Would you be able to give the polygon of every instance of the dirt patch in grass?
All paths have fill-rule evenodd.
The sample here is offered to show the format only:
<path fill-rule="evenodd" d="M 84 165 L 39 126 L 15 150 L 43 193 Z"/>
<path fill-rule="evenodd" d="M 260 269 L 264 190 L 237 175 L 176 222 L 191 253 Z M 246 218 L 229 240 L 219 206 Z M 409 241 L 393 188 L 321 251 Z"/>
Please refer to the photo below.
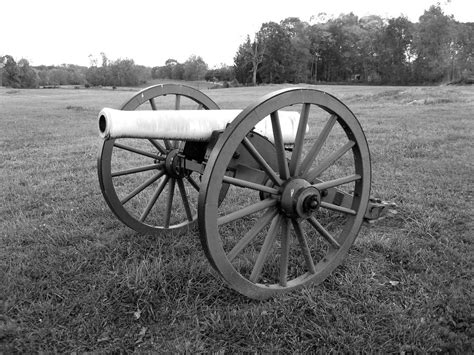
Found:
<path fill-rule="evenodd" d="M 393 88 L 389 89 L 364 92 L 351 95 L 347 95 L 343 98 L 345 102 L 357 102 L 362 104 L 366 103 L 367 106 L 374 105 L 378 103 L 383 104 L 388 104 L 387 103 L 396 105 L 400 104 L 413 105 L 440 105 L 464 103 L 472 100 L 468 92 L 454 89 L 445 87 L 439 87 L 435 89 L 423 87 L 403 87 L 401 88 Z"/>
<path fill-rule="evenodd" d="M 77 106 L 70 105 L 66 106 L 67 111 L 68 110 L 72 110 L 78 112 L 82 112 L 87 110 L 91 110 L 92 109 L 88 109 L 82 106 Z"/>

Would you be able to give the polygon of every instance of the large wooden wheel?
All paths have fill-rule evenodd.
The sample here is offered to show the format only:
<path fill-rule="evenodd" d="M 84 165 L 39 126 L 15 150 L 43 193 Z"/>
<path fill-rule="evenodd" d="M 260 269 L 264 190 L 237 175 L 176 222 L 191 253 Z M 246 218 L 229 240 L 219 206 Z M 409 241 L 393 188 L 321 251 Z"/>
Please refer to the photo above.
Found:
<path fill-rule="evenodd" d="M 103 141 L 98 155 L 98 176 L 103 195 L 111 209 L 123 223 L 140 233 L 147 234 L 155 234 L 167 229 L 178 231 L 188 227 L 196 220 L 197 198 L 200 182 L 200 174 L 176 168 L 177 155 L 186 143 L 178 140 L 136 139 L 112 139 Z M 150 87 L 139 92 L 121 106 L 121 110 L 160 109 L 220 109 L 211 99 L 198 90 L 183 85 L 165 84 Z"/>
<path fill-rule="evenodd" d="M 320 91 L 304 88 L 277 91 L 269 95 L 243 111 L 224 132 L 217 142 L 208 160 L 201 187 L 198 206 L 199 224 L 202 245 L 211 264 L 231 287 L 249 297 L 262 299 L 312 283 L 320 283 L 342 262 L 359 231 L 369 199 L 371 174 L 369 151 L 365 136 L 357 119 L 347 107 L 333 96 Z M 273 130 L 276 161 L 270 162 L 252 141 L 253 127 L 266 116 L 270 116 Z M 294 146 L 288 146 L 283 142 L 279 114 L 283 110 L 300 111 L 300 119 Z M 248 168 L 245 163 L 239 164 L 242 148 L 252 156 L 258 167 Z M 218 203 L 220 187 L 224 184 L 231 184 L 226 197 L 222 204 Z M 337 196 L 352 195 L 349 206 L 340 203 Z M 250 181 L 238 176 L 248 176 L 244 172 L 252 168 L 250 176 L 261 176 Z"/>

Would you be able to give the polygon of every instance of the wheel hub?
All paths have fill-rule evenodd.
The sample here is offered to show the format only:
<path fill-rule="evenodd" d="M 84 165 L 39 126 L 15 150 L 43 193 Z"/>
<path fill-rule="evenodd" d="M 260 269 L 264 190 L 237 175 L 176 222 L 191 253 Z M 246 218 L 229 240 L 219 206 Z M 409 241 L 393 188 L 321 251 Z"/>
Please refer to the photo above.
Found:
<path fill-rule="evenodd" d="M 182 178 L 186 176 L 187 174 L 187 170 L 182 168 L 181 165 L 181 159 L 179 155 L 179 149 L 172 149 L 167 155 L 165 161 L 165 165 L 166 173 L 170 176 L 174 178 Z"/>
<path fill-rule="evenodd" d="M 288 217 L 299 218 L 308 218 L 319 208 L 321 200 L 321 195 L 319 190 L 313 186 L 307 181 L 303 179 L 293 179 L 283 186 L 281 197 L 281 208 Z"/>

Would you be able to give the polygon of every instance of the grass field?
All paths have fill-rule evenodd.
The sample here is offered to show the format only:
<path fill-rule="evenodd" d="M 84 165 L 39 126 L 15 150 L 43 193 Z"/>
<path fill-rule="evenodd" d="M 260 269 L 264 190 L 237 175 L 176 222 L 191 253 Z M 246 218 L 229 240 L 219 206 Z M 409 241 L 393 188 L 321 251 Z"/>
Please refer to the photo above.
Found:
<path fill-rule="evenodd" d="M 197 230 L 181 236 L 141 236 L 118 221 L 104 202 L 97 179 L 96 160 L 99 143 L 95 118 L 102 107 L 117 107 L 132 95 L 132 91 L 55 89 L 22 90 L 0 89 L 0 353 L 64 352 L 225 352 L 309 352 L 437 352 L 472 353 L 474 334 L 473 288 L 474 176 L 474 87 L 388 87 L 324 86 L 319 88 L 337 96 L 353 110 L 365 130 L 372 156 L 372 195 L 397 204 L 397 208 L 384 219 L 364 224 L 345 262 L 321 284 L 265 301 L 250 300 L 227 288 L 222 281 L 214 276 L 200 246 Z M 261 96 L 282 86 L 204 90 L 222 108 L 242 108 Z"/>

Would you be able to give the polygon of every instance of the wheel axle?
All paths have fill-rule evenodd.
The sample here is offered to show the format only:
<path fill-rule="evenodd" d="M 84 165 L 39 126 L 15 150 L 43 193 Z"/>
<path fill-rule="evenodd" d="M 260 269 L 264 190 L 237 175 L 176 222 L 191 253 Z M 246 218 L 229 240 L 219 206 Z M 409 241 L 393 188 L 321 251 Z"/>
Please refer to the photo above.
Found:
<path fill-rule="evenodd" d="M 183 178 L 189 175 L 189 171 L 182 167 L 182 159 L 180 155 L 179 149 L 175 148 L 168 152 L 165 162 L 165 167 L 166 173 L 170 176 L 174 178 Z"/>
<path fill-rule="evenodd" d="M 320 204 L 319 205 L 319 201 L 317 197 L 313 195 L 313 196 L 307 196 L 303 202 L 303 208 L 305 212 L 311 212 L 309 213 L 315 212 L 318 208 Z"/>

